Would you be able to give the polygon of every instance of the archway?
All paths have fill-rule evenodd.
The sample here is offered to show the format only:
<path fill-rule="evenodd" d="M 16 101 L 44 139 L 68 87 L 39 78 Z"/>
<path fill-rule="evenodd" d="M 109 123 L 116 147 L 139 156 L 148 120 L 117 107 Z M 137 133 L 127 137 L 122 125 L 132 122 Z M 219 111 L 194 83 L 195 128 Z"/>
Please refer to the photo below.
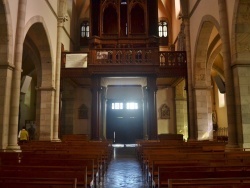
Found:
<path fill-rule="evenodd" d="M 51 140 L 53 121 L 53 102 L 54 98 L 53 77 L 53 62 L 51 56 L 49 41 L 43 19 L 39 17 L 30 20 L 27 25 L 29 27 L 26 34 L 24 41 L 23 58 L 22 66 L 23 70 L 22 78 L 31 77 L 31 83 L 29 88 L 25 94 L 24 99 L 29 98 L 29 101 L 25 101 L 31 106 L 27 110 L 27 105 L 21 105 L 22 109 L 21 108 L 20 112 L 24 113 L 25 118 L 21 116 L 21 120 L 20 125 L 25 124 L 25 120 L 34 121 L 36 130 L 37 139 L 42 140 Z"/>
<path fill-rule="evenodd" d="M 220 86 L 224 86 L 223 81 L 224 77 L 223 58 L 221 54 L 221 40 L 219 34 L 217 21 L 212 17 L 205 16 L 200 27 L 200 32 L 197 41 L 194 70 L 195 76 L 194 81 L 195 89 L 194 94 L 195 96 L 196 114 L 197 136 L 198 140 L 208 139 L 212 140 L 214 132 L 215 124 L 218 124 L 218 119 L 221 123 L 223 117 L 224 119 L 223 126 L 227 126 L 226 105 L 223 106 L 223 110 L 219 109 L 218 99 L 218 95 L 222 91 L 217 92 Z M 212 118 L 215 113 L 217 118 L 216 123 L 214 123 Z M 224 94 L 225 91 L 223 91 L 222 97 L 225 98 Z M 220 85 L 219 85 L 218 80 L 220 81 Z"/>

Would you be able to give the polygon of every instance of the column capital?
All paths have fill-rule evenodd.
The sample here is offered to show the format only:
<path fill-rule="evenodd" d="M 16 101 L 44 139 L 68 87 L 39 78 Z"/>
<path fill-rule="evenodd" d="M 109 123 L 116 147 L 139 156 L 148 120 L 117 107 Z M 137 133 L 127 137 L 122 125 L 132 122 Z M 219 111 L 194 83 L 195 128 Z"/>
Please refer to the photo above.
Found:
<path fill-rule="evenodd" d="M 13 71 L 15 68 L 16 67 L 12 64 L 13 65 L 9 64 L 5 64 L 7 65 L 0 65 L 0 69 L 8 69 Z"/>

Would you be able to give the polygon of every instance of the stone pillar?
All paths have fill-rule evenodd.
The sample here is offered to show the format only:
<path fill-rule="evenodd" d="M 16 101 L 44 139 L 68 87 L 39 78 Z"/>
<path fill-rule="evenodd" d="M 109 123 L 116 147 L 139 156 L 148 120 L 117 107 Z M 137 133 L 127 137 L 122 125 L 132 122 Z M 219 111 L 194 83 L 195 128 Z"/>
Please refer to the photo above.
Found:
<path fill-rule="evenodd" d="M 228 143 L 227 147 L 238 147 L 237 136 L 236 118 L 235 101 L 234 87 L 233 76 L 233 72 L 231 66 L 231 56 L 230 49 L 229 30 L 228 21 L 227 8 L 226 1 L 224 0 L 218 0 L 219 11 L 220 25 L 220 32 L 222 43 L 222 51 L 223 57 L 224 73 L 225 77 L 226 95 L 227 111 L 228 125 Z"/>
<path fill-rule="evenodd" d="M 11 93 L 10 118 L 9 131 L 8 140 L 8 144 L 7 148 L 10 149 L 18 149 L 20 148 L 17 143 L 18 130 L 19 112 L 20 89 L 21 81 L 22 56 L 23 48 L 24 28 L 25 24 L 25 20 L 26 8 L 27 0 L 19 0 L 18 9 L 18 15 L 16 31 L 15 49 L 14 60 L 14 65 L 15 67 L 13 73 L 12 86 Z"/>
<path fill-rule="evenodd" d="M 55 88 L 49 87 L 39 87 L 37 91 L 37 95 L 39 99 L 40 106 L 39 110 L 37 110 L 36 118 L 37 122 L 37 132 L 39 136 L 39 140 L 44 140 L 48 141 L 52 140 L 53 126 L 53 120 L 54 108 L 50 107 L 53 103 L 55 92 Z"/>
<path fill-rule="evenodd" d="M 198 139 L 199 140 L 212 140 L 213 138 L 213 128 L 211 118 L 212 117 L 211 112 L 211 96 L 210 92 L 211 88 L 201 87 L 196 87 L 195 89 L 196 105 L 195 109 L 197 110 L 197 125 L 199 125 L 197 129 Z"/>
<path fill-rule="evenodd" d="M 100 77 L 96 76 L 93 76 L 91 81 L 92 81 L 91 85 L 92 89 L 92 99 L 91 116 L 91 139 L 95 140 L 99 140 L 99 131 L 100 123 L 99 119 L 100 115 L 100 96 L 99 92 L 100 86 Z"/>
<path fill-rule="evenodd" d="M 188 18 L 184 18 L 183 20 L 185 27 L 184 26 L 185 40 L 186 49 L 187 61 L 187 72 L 186 83 L 187 97 L 188 115 L 188 139 L 191 140 L 195 140 L 196 138 L 195 119 L 194 103 L 193 88 L 193 83 L 192 78 L 193 72 L 192 68 L 191 55 L 190 33 L 190 22 Z"/>
<path fill-rule="evenodd" d="M 156 93 L 157 89 L 156 82 L 156 77 L 154 76 L 150 76 L 152 77 L 147 77 L 147 101 L 148 103 L 147 108 L 148 126 L 148 135 L 149 139 L 156 139 L 158 138 L 157 127 L 157 117 L 156 100 Z"/>
<path fill-rule="evenodd" d="M 57 52 L 56 56 L 55 77 L 55 84 L 56 92 L 55 90 L 54 108 L 54 119 L 53 130 L 52 141 L 59 141 L 58 135 L 59 135 L 59 117 L 60 109 L 59 111 L 60 103 L 60 84 L 61 66 L 61 54 L 62 36 L 64 23 L 66 20 L 64 11 L 65 9 L 65 0 L 60 0 L 59 3 L 58 23 L 57 28 Z"/>
<path fill-rule="evenodd" d="M 183 137 L 186 141 L 188 138 L 188 133 L 187 110 L 187 101 L 185 87 L 185 81 L 183 81 L 175 87 L 175 103 L 176 109 L 175 107 L 176 113 L 176 133 L 179 134 L 183 134 Z"/>
<path fill-rule="evenodd" d="M 11 90 L 11 82 L 14 68 L 10 66 L 4 65 L 0 65 L 0 84 L 1 88 L 0 97 L 0 107 L 1 105 L 0 112 L 0 133 L 1 137 L 0 142 L 0 149 L 4 149 L 7 147 L 8 143 L 8 130 L 9 126 L 10 106 L 10 94 L 9 94 Z"/>
<path fill-rule="evenodd" d="M 148 138 L 148 116 L 147 112 L 148 106 L 147 107 L 148 102 L 147 87 L 143 87 L 143 97 L 144 95 L 143 102 L 143 136 L 146 141 Z"/>
<path fill-rule="evenodd" d="M 100 131 L 102 138 L 106 138 L 106 131 L 107 127 L 106 124 L 107 108 L 107 102 L 106 93 L 107 89 L 106 87 L 102 87 L 102 107 L 101 114 L 102 112 L 101 124 Z"/>

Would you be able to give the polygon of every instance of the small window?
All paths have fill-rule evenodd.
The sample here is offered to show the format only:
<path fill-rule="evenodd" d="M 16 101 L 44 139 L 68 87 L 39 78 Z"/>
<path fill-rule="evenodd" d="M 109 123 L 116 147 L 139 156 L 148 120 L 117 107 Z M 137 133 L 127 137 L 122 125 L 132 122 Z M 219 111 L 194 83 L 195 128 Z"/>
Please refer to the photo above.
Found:
<path fill-rule="evenodd" d="M 88 39 L 89 35 L 89 23 L 85 21 L 85 22 L 82 23 L 81 28 L 81 37 L 83 38 L 87 37 Z"/>
<path fill-rule="evenodd" d="M 126 109 L 129 110 L 137 110 L 138 108 L 138 103 L 130 102 L 128 103 L 126 103 Z"/>
<path fill-rule="evenodd" d="M 123 103 L 112 103 L 112 107 L 110 107 L 114 110 L 122 110 L 123 108 Z"/>
<path fill-rule="evenodd" d="M 225 107 L 225 94 L 224 93 L 220 93 L 220 91 L 218 88 L 218 94 L 219 106 L 220 108 Z"/>
<path fill-rule="evenodd" d="M 162 21 L 160 22 L 159 23 L 158 29 L 159 33 L 159 37 L 167 37 L 168 35 L 168 26 L 166 21 Z"/>
<path fill-rule="evenodd" d="M 158 23 L 158 27 L 159 41 L 160 45 L 162 45 L 167 46 L 168 44 L 169 33 L 167 32 L 169 32 L 168 29 L 168 25 L 167 21 L 161 21 Z"/>

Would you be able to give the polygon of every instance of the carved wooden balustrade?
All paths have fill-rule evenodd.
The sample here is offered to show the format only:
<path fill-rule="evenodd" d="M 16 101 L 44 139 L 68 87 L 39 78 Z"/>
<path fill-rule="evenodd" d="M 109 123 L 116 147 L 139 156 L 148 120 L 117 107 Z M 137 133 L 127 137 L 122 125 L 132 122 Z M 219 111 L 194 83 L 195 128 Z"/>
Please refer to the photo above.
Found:
<path fill-rule="evenodd" d="M 62 76 L 68 76 L 72 74 L 72 76 L 83 75 L 87 76 L 91 74 L 120 74 L 120 73 L 129 75 L 130 74 L 156 74 L 162 77 L 183 77 L 187 75 L 187 70 L 186 51 L 163 51 L 159 52 L 157 48 L 108 48 L 100 49 L 93 49 L 88 52 L 88 64 L 87 68 L 73 68 L 69 69 L 65 68 L 65 61 L 62 65 Z M 68 53 L 65 53 L 64 56 Z"/>
<path fill-rule="evenodd" d="M 186 52 L 184 51 L 164 51 L 160 52 L 154 48 L 150 49 L 149 48 L 145 49 L 139 49 L 141 48 L 135 49 L 122 49 L 117 48 L 119 49 L 103 49 L 92 51 L 90 64 L 99 64 L 114 65 L 114 66 L 119 64 L 128 65 L 139 65 L 137 64 L 144 65 L 157 65 L 163 67 L 170 67 L 168 68 L 174 67 L 185 68 L 186 66 Z"/>

